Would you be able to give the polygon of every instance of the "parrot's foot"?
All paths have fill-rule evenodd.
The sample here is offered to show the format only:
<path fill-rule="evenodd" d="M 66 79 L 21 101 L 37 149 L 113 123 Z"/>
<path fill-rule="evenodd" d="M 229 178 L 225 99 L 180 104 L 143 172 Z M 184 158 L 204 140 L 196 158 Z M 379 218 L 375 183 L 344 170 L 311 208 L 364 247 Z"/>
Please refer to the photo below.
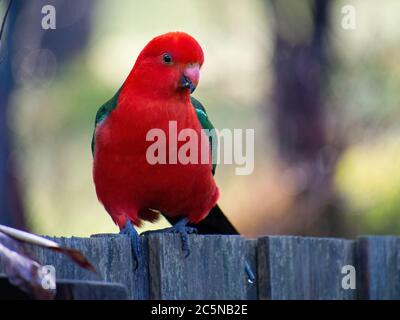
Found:
<path fill-rule="evenodd" d="M 123 234 L 128 235 L 131 241 L 131 244 L 133 257 L 135 264 L 134 270 L 136 270 L 137 269 L 139 265 L 139 261 L 142 256 L 142 251 L 140 237 L 138 233 L 134 227 L 133 226 L 130 220 L 128 219 L 126 223 L 124 228 L 120 231 L 120 234 Z"/>
<path fill-rule="evenodd" d="M 182 250 L 186 259 L 190 254 L 189 241 L 188 235 L 191 234 L 197 233 L 197 229 L 196 228 L 187 226 L 188 220 L 187 218 L 183 218 L 174 225 L 172 227 L 159 230 L 155 230 L 144 232 L 143 234 L 165 233 L 176 233 L 180 234 L 182 243 Z"/>

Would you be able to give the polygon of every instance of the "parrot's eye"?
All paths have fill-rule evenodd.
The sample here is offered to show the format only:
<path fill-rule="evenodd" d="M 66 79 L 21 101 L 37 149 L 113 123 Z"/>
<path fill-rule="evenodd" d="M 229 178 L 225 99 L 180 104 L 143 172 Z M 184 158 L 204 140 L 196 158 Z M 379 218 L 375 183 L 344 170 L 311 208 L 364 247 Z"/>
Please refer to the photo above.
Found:
<path fill-rule="evenodd" d="M 162 58 L 164 63 L 167 64 L 171 64 L 172 62 L 172 58 L 168 53 L 164 53 Z"/>

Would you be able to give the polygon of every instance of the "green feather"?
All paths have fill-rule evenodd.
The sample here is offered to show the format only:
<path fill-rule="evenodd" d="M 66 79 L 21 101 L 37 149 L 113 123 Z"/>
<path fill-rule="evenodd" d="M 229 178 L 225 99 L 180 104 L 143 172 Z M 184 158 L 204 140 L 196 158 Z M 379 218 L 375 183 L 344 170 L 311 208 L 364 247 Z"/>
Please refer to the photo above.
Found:
<path fill-rule="evenodd" d="M 92 151 L 92 155 L 94 154 L 95 142 L 95 131 L 99 123 L 100 123 L 116 108 L 117 104 L 117 103 L 121 89 L 119 89 L 115 95 L 109 100 L 100 107 L 96 114 L 95 121 L 95 128 L 92 139 L 91 147 Z"/>
<path fill-rule="evenodd" d="M 211 152 L 213 162 L 212 173 L 215 174 L 216 167 L 217 151 L 217 142 L 218 144 L 216 132 L 213 130 L 215 129 L 213 125 L 209 119 L 205 109 L 203 105 L 196 99 L 193 97 L 191 97 L 191 102 L 196 111 L 198 119 L 203 129 L 211 130 L 208 135 L 209 137 Z"/>

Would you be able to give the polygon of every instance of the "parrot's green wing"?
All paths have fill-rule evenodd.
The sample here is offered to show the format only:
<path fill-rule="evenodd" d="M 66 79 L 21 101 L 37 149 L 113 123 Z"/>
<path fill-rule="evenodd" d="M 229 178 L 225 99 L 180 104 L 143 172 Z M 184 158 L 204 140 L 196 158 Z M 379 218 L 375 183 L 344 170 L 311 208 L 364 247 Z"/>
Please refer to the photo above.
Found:
<path fill-rule="evenodd" d="M 93 134 L 92 139 L 91 145 L 92 155 L 94 155 L 95 141 L 95 132 L 96 128 L 98 125 L 100 123 L 116 108 L 119 95 L 119 94 L 121 90 L 120 88 L 115 95 L 109 100 L 100 107 L 96 114 L 95 121 L 95 129 Z"/>
<path fill-rule="evenodd" d="M 203 105 L 196 99 L 193 97 L 191 97 L 191 102 L 196 111 L 198 119 L 201 124 L 203 129 L 209 130 L 208 133 L 213 164 L 212 171 L 213 175 L 215 174 L 217 158 L 217 144 L 218 142 L 217 137 L 214 126 L 213 125 L 209 119 L 205 109 Z"/>

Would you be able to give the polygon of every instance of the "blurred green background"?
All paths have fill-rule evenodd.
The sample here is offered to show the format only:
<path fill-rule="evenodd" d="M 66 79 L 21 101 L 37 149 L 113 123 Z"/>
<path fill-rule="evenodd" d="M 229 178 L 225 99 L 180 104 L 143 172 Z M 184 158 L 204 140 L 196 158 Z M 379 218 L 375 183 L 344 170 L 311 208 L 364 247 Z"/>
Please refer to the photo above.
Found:
<path fill-rule="evenodd" d="M 4 149 L 3 200 L 0 204 L 0 222 L 24 227 L 40 234 L 66 236 L 86 236 L 94 233 L 117 232 L 117 228 L 97 200 L 92 179 L 92 159 L 90 148 L 95 113 L 99 107 L 115 93 L 130 71 L 140 50 L 155 36 L 170 31 L 183 30 L 197 38 L 205 53 L 205 61 L 195 97 L 202 101 L 217 128 L 255 128 L 255 171 L 250 176 L 235 176 L 234 165 L 219 165 L 216 178 L 222 194 L 220 204 L 235 225 L 247 236 L 266 234 L 298 234 L 352 237 L 361 234 L 400 234 L 400 66 L 398 59 L 400 48 L 400 2 L 395 0 L 323 1 L 306 1 L 232 0 L 108 1 L 16 1 L 11 9 L 1 48 L 1 95 L 2 123 L 9 142 Z M 58 27 L 54 30 L 41 30 L 42 6 L 49 3 L 56 8 Z M 347 30 L 342 27 L 343 5 L 353 5 L 356 11 L 356 30 Z M 145 224 L 144 229 L 161 227 L 168 224 L 162 220 L 156 224 Z M 7 2 L 2 0 L 0 14 L 4 14 Z M 13 220 L 16 210 L 21 217 Z M 291 133 L 291 126 L 301 129 Z M 314 137 L 302 139 L 307 133 Z M 285 122 L 290 128 L 284 131 Z"/>

